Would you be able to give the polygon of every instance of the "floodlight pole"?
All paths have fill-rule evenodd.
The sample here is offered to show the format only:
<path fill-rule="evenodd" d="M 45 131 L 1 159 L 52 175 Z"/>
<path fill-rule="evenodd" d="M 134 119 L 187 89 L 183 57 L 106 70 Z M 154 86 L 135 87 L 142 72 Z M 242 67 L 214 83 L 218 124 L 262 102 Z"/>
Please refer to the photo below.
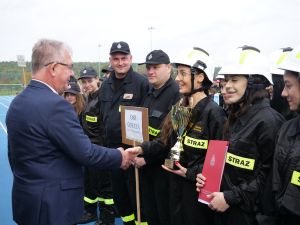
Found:
<path fill-rule="evenodd" d="M 101 53 L 101 49 L 100 49 L 102 45 L 100 44 L 98 44 L 99 50 L 99 78 L 101 75 L 101 61 L 100 57 Z"/>
<path fill-rule="evenodd" d="M 152 52 L 152 30 L 156 29 L 152 26 L 151 26 L 149 27 L 148 28 L 148 29 L 150 33 L 150 49 Z"/>

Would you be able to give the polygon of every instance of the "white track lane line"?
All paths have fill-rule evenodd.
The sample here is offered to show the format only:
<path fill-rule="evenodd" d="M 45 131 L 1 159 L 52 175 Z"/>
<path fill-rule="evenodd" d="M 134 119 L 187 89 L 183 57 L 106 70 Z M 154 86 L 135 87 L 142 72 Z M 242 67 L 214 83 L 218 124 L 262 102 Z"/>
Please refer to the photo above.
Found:
<path fill-rule="evenodd" d="M 0 125 L 6 134 L 7 134 L 7 130 L 5 126 L 3 125 L 1 121 L 0 120 Z"/>
<path fill-rule="evenodd" d="M 2 105 L 6 108 L 8 108 L 8 105 L 6 105 L 0 102 L 0 105 Z"/>

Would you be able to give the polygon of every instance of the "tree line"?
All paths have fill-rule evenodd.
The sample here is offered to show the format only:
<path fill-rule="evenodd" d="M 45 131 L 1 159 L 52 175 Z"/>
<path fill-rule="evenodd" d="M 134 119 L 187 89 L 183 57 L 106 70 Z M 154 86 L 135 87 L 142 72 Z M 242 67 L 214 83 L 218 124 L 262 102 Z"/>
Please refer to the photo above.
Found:
<path fill-rule="evenodd" d="M 0 83 L 3 84 L 17 84 L 22 83 L 23 79 L 22 77 L 23 75 L 23 70 L 20 66 L 19 68 L 18 65 L 16 61 L 2 61 L 4 62 L 0 62 Z M 74 62 L 73 64 L 74 72 L 76 77 L 79 77 L 80 71 L 82 68 L 87 67 L 93 67 L 98 73 L 99 75 L 99 62 Z M 27 72 L 31 73 L 31 64 L 30 62 L 26 62 L 26 66 L 24 69 L 25 74 Z M 101 63 L 101 70 L 107 67 L 109 63 L 108 62 L 106 62 Z"/>
<path fill-rule="evenodd" d="M 22 84 L 23 82 L 23 69 L 20 67 L 18 67 L 17 61 L 3 61 L 1 62 L 0 63 L 0 84 Z M 74 62 L 73 65 L 73 70 L 75 74 L 75 77 L 78 78 L 80 74 L 80 70 L 84 68 L 85 67 L 93 67 L 102 77 L 102 73 L 99 73 L 99 62 Z M 133 69 L 142 74 L 146 74 L 145 66 L 138 66 L 137 63 L 133 63 Z M 24 68 L 24 72 L 27 73 L 31 73 L 31 64 L 30 62 L 26 62 L 26 67 Z M 107 68 L 109 64 L 109 62 L 102 62 L 100 68 L 101 71 L 103 68 Z M 216 67 L 214 73 L 215 76 L 220 69 L 220 67 Z M 175 77 L 175 74 L 173 74 L 173 77 Z"/>

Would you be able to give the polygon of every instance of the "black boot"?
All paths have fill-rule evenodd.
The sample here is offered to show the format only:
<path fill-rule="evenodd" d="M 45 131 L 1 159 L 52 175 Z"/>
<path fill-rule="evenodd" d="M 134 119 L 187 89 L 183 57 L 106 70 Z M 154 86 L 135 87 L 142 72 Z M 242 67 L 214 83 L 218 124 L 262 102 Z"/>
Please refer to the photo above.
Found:
<path fill-rule="evenodd" d="M 103 222 L 100 220 L 99 220 L 93 225 L 103 225 Z"/>
<path fill-rule="evenodd" d="M 83 216 L 78 223 L 78 224 L 82 224 L 91 223 L 89 222 L 97 221 L 98 218 L 96 213 L 92 213 L 85 211 Z"/>
<path fill-rule="evenodd" d="M 112 223 L 112 221 L 107 223 L 105 223 L 101 220 L 100 219 L 93 225 L 115 225 L 115 224 L 114 220 Z"/>
<path fill-rule="evenodd" d="M 99 219 L 95 225 L 115 225 L 115 214 L 116 216 L 114 205 L 101 205 L 99 209 L 100 211 L 100 217 Z"/>

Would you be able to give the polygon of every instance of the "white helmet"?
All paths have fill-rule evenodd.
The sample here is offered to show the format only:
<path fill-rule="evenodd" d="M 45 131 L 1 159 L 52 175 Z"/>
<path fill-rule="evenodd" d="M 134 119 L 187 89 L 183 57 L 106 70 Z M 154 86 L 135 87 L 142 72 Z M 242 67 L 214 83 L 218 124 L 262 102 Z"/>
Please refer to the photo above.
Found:
<path fill-rule="evenodd" d="M 220 79 L 224 80 L 222 79 L 225 79 L 224 75 L 222 74 L 217 74 L 215 78 L 216 80 Z"/>
<path fill-rule="evenodd" d="M 180 54 L 178 54 L 174 61 L 171 63 L 177 66 L 178 64 L 185 65 L 186 65 L 191 67 L 191 69 L 198 69 L 203 71 L 204 72 L 211 83 L 213 82 L 213 69 L 211 57 L 209 55 L 206 51 L 200 48 L 196 47 L 188 49 L 187 49 Z"/>
<path fill-rule="evenodd" d="M 293 49 L 289 47 L 285 47 L 287 48 L 282 48 L 272 53 L 270 58 L 271 62 L 270 73 L 272 74 L 283 75 L 284 73 L 284 71 L 277 68 L 282 64 Z"/>
<path fill-rule="evenodd" d="M 264 77 L 268 80 L 271 85 L 272 83 L 273 85 L 271 76 L 269 72 L 268 65 L 266 58 L 262 55 L 258 49 L 254 47 L 245 45 L 245 46 L 240 47 L 235 51 L 233 53 L 230 57 L 230 62 L 229 64 L 222 67 L 218 74 L 223 75 L 260 75 Z"/>
<path fill-rule="evenodd" d="M 282 63 L 278 68 L 284 70 L 286 70 L 300 73 L 300 46 L 297 47 L 291 51 L 291 52 Z"/>

